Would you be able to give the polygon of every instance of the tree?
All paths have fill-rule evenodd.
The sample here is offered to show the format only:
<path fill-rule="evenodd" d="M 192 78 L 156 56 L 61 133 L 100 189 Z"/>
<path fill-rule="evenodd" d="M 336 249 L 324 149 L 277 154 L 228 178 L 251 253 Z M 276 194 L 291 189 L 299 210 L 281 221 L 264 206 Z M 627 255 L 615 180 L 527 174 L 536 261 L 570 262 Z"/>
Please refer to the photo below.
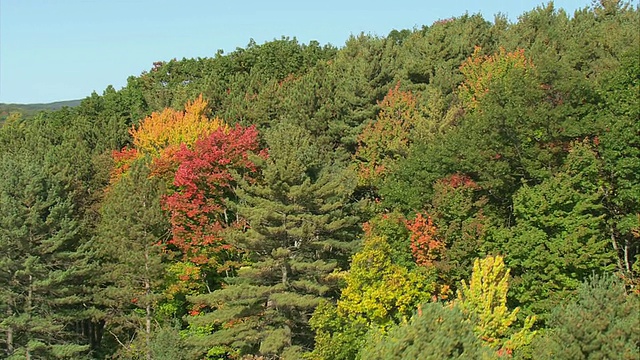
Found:
<path fill-rule="evenodd" d="M 83 209 L 78 208 L 77 196 L 83 189 L 65 181 L 65 170 L 55 172 L 57 165 L 73 167 L 62 146 L 55 147 L 35 137 L 28 140 L 20 148 L 11 150 L 16 153 L 0 152 L 0 170 L 4 175 L 0 181 L 0 284 L 0 328 L 3 333 L 4 355 L 11 359 L 49 358 L 54 359 L 80 358 L 88 353 L 90 348 L 88 339 L 75 331 L 75 327 L 91 317 L 83 303 L 89 300 L 81 285 L 89 276 L 85 255 L 80 249 L 86 241 L 86 230 L 82 223 Z M 81 143 L 75 149 L 82 149 Z"/>
<path fill-rule="evenodd" d="M 259 354 L 267 357 L 294 356 L 312 345 L 313 337 L 308 324 L 311 314 L 322 298 L 337 293 L 331 274 L 349 254 L 352 239 L 350 233 L 357 219 L 350 212 L 349 196 L 355 185 L 353 175 L 345 169 L 326 161 L 327 157 L 314 145 L 308 132 L 294 125 L 283 123 L 270 131 L 265 137 L 269 146 L 269 158 L 262 161 L 262 178 L 253 184 L 241 180 L 235 210 L 240 218 L 246 219 L 246 226 L 231 240 L 237 248 L 244 252 L 246 263 L 222 288 L 210 294 L 194 297 L 191 301 L 209 306 L 213 310 L 188 319 L 194 325 L 214 324 L 216 330 L 204 340 L 209 347 L 223 345 L 242 354 Z"/>
<path fill-rule="evenodd" d="M 527 314 L 535 313 L 543 315 L 562 302 L 568 293 L 576 289 L 583 280 L 593 272 L 600 273 L 612 269 L 615 259 L 615 253 L 606 232 L 605 212 L 602 202 L 602 189 L 598 183 L 600 165 L 593 151 L 588 143 L 575 143 L 561 172 L 538 185 L 532 186 L 525 185 L 514 195 L 514 209 L 516 225 L 507 231 L 497 231 L 491 237 L 497 241 L 494 245 L 505 254 L 505 262 L 513 270 L 514 280 L 512 290 L 514 296 Z"/>
<path fill-rule="evenodd" d="M 365 125 L 361 133 L 358 137 L 358 147 L 355 154 L 355 159 L 358 166 L 359 179 L 364 184 L 375 184 L 389 169 L 398 158 L 406 156 L 410 142 L 409 134 L 412 128 L 421 121 L 421 115 L 415 95 L 407 91 L 400 91 L 398 82 L 395 88 L 391 89 L 382 101 L 378 103 L 380 110 L 375 121 Z"/>
<path fill-rule="evenodd" d="M 343 290 L 338 305 L 338 311 L 350 318 L 355 319 L 362 318 L 371 326 L 384 328 L 410 317 L 418 305 L 430 299 L 436 292 L 434 273 L 422 268 L 416 268 L 411 270 L 393 263 L 388 255 L 391 249 L 385 237 L 373 236 L 365 239 L 364 249 L 353 256 L 351 268 L 345 278 L 346 286 Z"/>
<path fill-rule="evenodd" d="M 192 102 L 187 102 L 184 111 L 178 111 L 168 108 L 159 113 L 155 112 L 150 116 L 145 118 L 136 128 L 135 126 L 129 131 L 133 138 L 133 145 L 141 154 L 148 154 L 154 157 L 158 157 L 165 151 L 170 151 L 183 144 L 190 147 L 199 139 L 220 128 L 225 128 L 226 126 L 222 120 L 215 118 L 211 120 L 204 114 L 208 103 L 200 96 Z"/>
<path fill-rule="evenodd" d="M 628 359 L 635 359 L 640 351 L 640 318 L 638 311 L 640 304 L 640 299 L 637 293 L 627 293 L 624 284 L 612 274 L 600 276 L 594 275 L 585 280 L 578 288 L 577 297 L 557 308 L 549 320 L 549 330 L 533 344 L 533 349 L 539 359 L 601 359 L 605 358 Z"/>
<path fill-rule="evenodd" d="M 409 322 L 401 324 L 394 328 L 386 335 L 374 335 L 367 343 L 361 354 L 362 359 L 382 360 L 387 359 L 435 359 L 485 359 L 490 357 L 491 352 L 484 348 L 479 338 L 474 334 L 472 325 L 457 307 L 445 306 L 439 303 L 425 303 Z"/>
<path fill-rule="evenodd" d="M 163 251 L 162 244 L 169 236 L 169 225 L 160 205 L 160 195 L 163 191 L 162 182 L 157 179 L 149 177 L 148 160 L 143 158 L 134 162 L 129 172 L 123 175 L 117 183 L 110 188 L 101 207 L 101 218 L 94 246 L 96 254 L 102 265 L 102 276 L 97 280 L 101 285 L 101 289 L 94 294 L 95 300 L 100 306 L 105 324 L 105 329 L 120 346 L 119 352 L 127 357 L 137 353 L 151 360 L 151 343 L 153 336 L 154 310 L 161 296 L 164 274 Z M 138 345 L 132 345 L 137 339 Z"/>
<path fill-rule="evenodd" d="M 172 192 L 162 197 L 163 207 L 169 212 L 172 228 L 172 237 L 169 243 L 181 251 L 188 260 L 200 264 L 208 263 L 214 268 L 222 265 L 221 260 L 215 257 L 231 249 L 229 245 L 222 240 L 222 232 L 228 227 L 232 227 L 238 222 L 228 210 L 227 201 L 235 196 L 233 189 L 237 186 L 238 179 L 249 181 L 257 169 L 250 157 L 250 153 L 258 153 L 258 135 L 255 127 L 244 128 L 239 125 L 231 129 L 219 129 L 196 141 L 190 149 L 185 143 L 167 160 L 161 159 L 155 163 L 156 170 L 164 166 L 176 169 L 170 189 Z M 159 165 L 160 161 L 168 161 L 168 165 Z M 257 155 L 264 157 L 264 153 Z"/>
<path fill-rule="evenodd" d="M 507 269 L 501 256 L 488 256 L 483 259 L 477 259 L 474 263 L 472 275 L 468 285 L 463 281 L 458 293 L 456 304 L 465 315 L 474 325 L 474 332 L 488 345 L 505 353 L 511 353 L 515 350 L 530 343 L 536 333 L 530 330 L 535 321 L 535 317 L 528 317 L 524 323 L 524 328 L 517 332 L 511 327 L 516 321 L 519 308 L 510 311 L 507 306 L 507 298 L 509 275 L 509 269 Z"/>
<path fill-rule="evenodd" d="M 602 110 L 596 115 L 601 131 L 594 140 L 603 168 L 602 174 L 605 189 L 604 196 L 605 204 L 608 214 L 608 222 L 610 237 L 617 256 L 617 266 L 631 281 L 638 282 L 640 278 L 640 262 L 638 258 L 640 254 L 640 205 L 640 151 L 640 125 L 637 120 L 640 115 L 637 94 L 640 89 L 640 66 L 637 61 L 636 52 L 630 52 L 623 55 L 621 68 L 610 74 L 602 90 L 602 95 L 606 100 Z"/>
<path fill-rule="evenodd" d="M 411 234 L 411 250 L 417 264 L 421 266 L 429 267 L 434 265 L 434 261 L 439 260 L 444 250 L 444 244 L 441 239 L 438 238 L 437 229 L 434 225 L 430 215 L 423 216 L 422 213 L 417 213 L 415 219 L 407 222 L 407 226 Z"/>

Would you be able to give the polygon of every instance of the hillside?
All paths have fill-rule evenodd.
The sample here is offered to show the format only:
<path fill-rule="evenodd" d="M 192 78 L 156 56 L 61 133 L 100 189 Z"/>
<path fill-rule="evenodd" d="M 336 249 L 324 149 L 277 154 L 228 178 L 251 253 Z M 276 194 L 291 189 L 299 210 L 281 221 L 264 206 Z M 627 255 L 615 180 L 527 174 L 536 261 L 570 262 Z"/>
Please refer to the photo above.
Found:
<path fill-rule="evenodd" d="M 4 121 L 10 113 L 21 113 L 25 117 L 30 117 L 36 114 L 41 111 L 52 110 L 57 110 L 63 107 L 74 107 L 79 105 L 83 100 L 69 100 L 67 101 L 61 101 L 49 103 L 22 104 L 6 103 L 0 103 L 0 122 Z"/>
<path fill-rule="evenodd" d="M 640 9 L 616 0 L 603 0 L 570 15 L 550 3 L 523 13 L 514 24 L 498 14 L 493 20 L 467 14 L 383 36 L 356 35 L 339 48 L 286 37 L 210 57 L 157 62 L 141 75 L 128 78 L 126 87 L 91 94 L 78 105 L 5 122 L 0 132 L 0 357 L 12 359 L 339 360 L 372 359 L 635 359 L 640 351 L 640 37 Z"/>

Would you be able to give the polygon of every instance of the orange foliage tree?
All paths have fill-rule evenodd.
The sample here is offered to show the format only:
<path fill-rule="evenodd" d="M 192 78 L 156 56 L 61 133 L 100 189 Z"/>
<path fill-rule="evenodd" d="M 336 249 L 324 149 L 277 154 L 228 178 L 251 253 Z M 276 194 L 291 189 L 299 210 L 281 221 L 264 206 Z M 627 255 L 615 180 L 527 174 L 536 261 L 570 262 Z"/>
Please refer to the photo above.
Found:
<path fill-rule="evenodd" d="M 465 108 L 470 109 L 475 109 L 483 97 L 490 91 L 491 83 L 498 80 L 508 78 L 512 76 L 521 77 L 529 77 L 533 75 L 534 66 L 531 60 L 526 57 L 524 53 L 524 49 L 518 49 L 512 52 L 507 52 L 504 48 L 500 48 L 499 52 L 489 55 L 481 55 L 481 47 L 476 47 L 473 55 L 463 62 L 460 69 L 465 78 L 459 89 L 459 96 Z"/>
<path fill-rule="evenodd" d="M 418 265 L 428 267 L 433 265 L 435 261 L 439 260 L 445 248 L 445 245 L 438 235 L 438 231 L 431 218 L 428 214 L 417 213 L 415 219 L 407 221 L 406 225 L 410 232 L 411 248 L 415 260 Z"/>
<path fill-rule="evenodd" d="M 358 138 L 358 145 L 355 156 L 358 168 L 360 183 L 369 184 L 382 177 L 392 163 L 401 157 L 406 156 L 410 143 L 410 131 L 422 117 L 417 96 L 409 91 L 401 91 L 398 84 L 390 90 L 384 99 L 378 103 L 380 111 L 375 121 L 365 126 Z"/>
<path fill-rule="evenodd" d="M 231 128 L 218 118 L 210 119 L 206 116 L 207 103 L 201 95 L 196 100 L 187 102 L 184 112 L 168 108 L 160 112 L 155 112 L 129 131 L 133 138 L 133 147 L 113 152 L 115 168 L 112 174 L 112 182 L 116 182 L 129 168 L 132 162 L 144 158 L 150 159 L 151 176 L 157 176 L 167 180 L 168 192 L 162 198 L 162 205 L 169 215 L 171 224 L 171 239 L 167 242 L 182 253 L 185 261 L 190 261 L 196 264 L 208 264 L 217 268 L 221 265 L 218 257 L 230 247 L 222 241 L 222 232 L 236 221 L 229 217 L 225 200 L 233 196 L 234 176 L 248 177 L 257 170 L 249 157 L 249 153 L 259 153 L 258 134 L 254 126 L 246 128 L 239 126 Z"/>
<path fill-rule="evenodd" d="M 114 151 L 112 155 L 115 161 L 114 171 L 112 173 L 112 182 L 117 181 L 118 177 L 125 173 L 133 161 L 144 156 L 149 156 L 154 162 L 167 160 L 182 144 L 192 148 L 196 141 L 219 129 L 228 130 L 228 126 L 219 118 L 210 119 L 205 115 L 207 103 L 201 95 L 195 100 L 187 103 L 183 112 L 166 107 L 162 112 L 154 112 L 141 121 L 138 126 L 133 126 L 129 131 L 133 139 L 133 148 L 125 148 L 119 151 Z"/>
<path fill-rule="evenodd" d="M 150 154 L 154 157 L 160 155 L 163 150 L 184 144 L 189 148 L 199 139 L 204 137 L 220 128 L 226 129 L 227 125 L 221 120 L 217 118 L 209 119 L 205 114 L 207 103 L 200 95 L 197 99 L 192 102 L 187 102 L 184 111 L 178 111 L 168 108 L 159 113 L 155 112 L 148 116 L 138 127 L 134 127 L 129 131 L 133 138 L 134 147 L 140 152 Z"/>

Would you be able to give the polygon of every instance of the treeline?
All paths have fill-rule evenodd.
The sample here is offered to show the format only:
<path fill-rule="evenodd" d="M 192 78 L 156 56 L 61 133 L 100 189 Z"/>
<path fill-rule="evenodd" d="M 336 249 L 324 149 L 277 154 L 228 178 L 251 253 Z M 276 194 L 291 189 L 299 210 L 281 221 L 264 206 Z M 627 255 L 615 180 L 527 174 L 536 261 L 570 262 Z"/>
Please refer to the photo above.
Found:
<path fill-rule="evenodd" d="M 34 104 L 14 104 L 0 103 L 0 123 L 1 125 L 11 114 L 14 118 L 19 116 L 25 118 L 34 116 L 42 111 L 53 110 L 57 110 L 66 106 L 73 107 L 80 104 L 82 100 L 71 100 L 67 101 L 63 101 L 50 103 Z"/>
<path fill-rule="evenodd" d="M 638 8 L 616 0 L 604 0 L 571 15 L 548 4 L 529 11 L 512 24 L 500 15 L 490 22 L 478 15 L 464 15 L 412 30 L 392 31 L 387 37 L 353 36 L 340 48 L 284 38 L 208 58 L 159 62 L 118 91 L 109 86 L 102 95 L 92 94 L 76 107 L 41 113 L 32 118 L 10 115 L 0 131 L 0 352 L 8 359 L 464 359 L 509 358 L 534 359 L 637 358 L 640 347 L 639 289 L 640 277 L 640 20 Z"/>

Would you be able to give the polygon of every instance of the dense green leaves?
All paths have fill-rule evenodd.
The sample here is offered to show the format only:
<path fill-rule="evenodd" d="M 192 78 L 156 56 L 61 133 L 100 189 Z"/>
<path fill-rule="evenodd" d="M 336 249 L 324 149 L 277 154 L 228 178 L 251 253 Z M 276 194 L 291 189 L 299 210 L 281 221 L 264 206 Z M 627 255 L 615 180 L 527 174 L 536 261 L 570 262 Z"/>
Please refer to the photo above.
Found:
<path fill-rule="evenodd" d="M 224 345 L 243 354 L 257 353 L 266 356 L 295 356 L 311 346 L 313 337 L 308 324 L 309 318 L 322 298 L 336 292 L 336 285 L 330 275 L 348 255 L 351 241 L 348 231 L 352 229 L 357 219 L 351 214 L 348 199 L 355 185 L 355 177 L 345 169 L 322 161 L 325 155 L 313 142 L 308 132 L 294 125 L 283 124 L 272 129 L 266 136 L 269 147 L 269 157 L 262 161 L 262 178 L 252 184 L 243 181 L 238 191 L 238 203 L 235 210 L 240 217 L 246 220 L 246 226 L 231 237 L 233 243 L 246 257 L 245 264 L 220 290 L 192 299 L 197 303 L 202 303 L 212 307 L 213 311 L 190 319 L 190 323 L 202 326 L 211 321 L 218 326 L 209 337 L 209 346 Z"/>
<path fill-rule="evenodd" d="M 627 294 L 624 285 L 620 280 L 610 276 L 592 276 L 579 287 L 577 298 L 563 305 L 554 311 L 549 323 L 550 327 L 547 333 L 534 343 L 534 351 L 539 359 L 599 359 L 604 358 L 635 359 L 640 351 L 640 340 L 637 336 L 640 332 L 640 316 L 638 312 L 640 301 L 638 294 Z"/>
<path fill-rule="evenodd" d="M 129 78 L 125 87 L 92 94 L 75 107 L 33 114 L 1 114 L 0 143 L 0 350 L 5 357 L 30 358 L 264 359 L 447 358 L 517 357 L 610 358 L 636 351 L 637 318 L 630 317 L 640 279 L 640 139 L 638 94 L 640 81 L 638 8 L 620 0 L 601 0 L 570 15 L 550 3 L 525 13 L 513 24 L 500 14 L 491 23 L 479 15 L 464 15 L 410 30 L 394 30 L 386 37 L 354 35 L 340 48 L 282 38 L 206 58 L 155 62 L 150 70 Z M 620 277 L 624 285 L 599 279 L 587 288 L 580 284 L 594 274 Z M 526 315 L 537 316 L 533 331 Z"/>
<path fill-rule="evenodd" d="M 402 324 L 385 335 L 373 335 L 373 341 L 368 342 L 361 355 L 362 359 L 437 359 L 488 359 L 490 352 L 484 348 L 479 338 L 473 333 L 472 326 L 465 318 L 460 310 L 456 307 L 446 307 L 437 303 L 429 303 L 422 306 L 420 311 L 407 323 Z"/>

